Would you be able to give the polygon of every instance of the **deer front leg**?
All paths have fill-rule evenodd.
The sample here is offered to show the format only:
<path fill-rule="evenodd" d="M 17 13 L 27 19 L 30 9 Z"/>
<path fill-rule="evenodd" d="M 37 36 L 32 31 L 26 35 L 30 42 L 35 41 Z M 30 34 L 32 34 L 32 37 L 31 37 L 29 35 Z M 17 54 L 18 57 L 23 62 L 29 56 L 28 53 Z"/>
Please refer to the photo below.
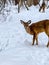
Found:
<path fill-rule="evenodd" d="M 40 6 L 39 13 L 41 11 L 41 7 Z"/>
<path fill-rule="evenodd" d="M 34 34 L 33 38 L 33 42 L 32 44 L 33 46 L 36 39 L 36 45 L 38 45 L 38 39 L 37 34 Z"/>
<path fill-rule="evenodd" d="M 22 4 L 21 0 L 20 1 L 18 4 L 18 14 L 20 12 L 21 2 Z"/>
<path fill-rule="evenodd" d="M 38 45 L 38 38 L 36 34 L 36 45 Z"/>
<path fill-rule="evenodd" d="M 33 37 L 33 40 L 32 45 L 34 45 L 35 39 L 34 35 Z"/>
<path fill-rule="evenodd" d="M 20 5 L 18 3 L 18 14 L 20 11 Z"/>
<path fill-rule="evenodd" d="M 47 48 L 49 45 L 49 39 L 48 37 L 48 41 Z"/>
<path fill-rule="evenodd" d="M 45 7 L 43 7 L 43 12 L 45 12 Z"/>
<path fill-rule="evenodd" d="M 27 10 L 29 10 L 25 2 L 24 0 L 24 4 Z"/>
<path fill-rule="evenodd" d="M 40 12 L 42 8 L 42 7 L 41 5 L 39 11 Z"/>
<path fill-rule="evenodd" d="M 36 38 L 34 33 L 33 37 L 33 41 L 32 45 L 34 45 L 35 39 Z"/>

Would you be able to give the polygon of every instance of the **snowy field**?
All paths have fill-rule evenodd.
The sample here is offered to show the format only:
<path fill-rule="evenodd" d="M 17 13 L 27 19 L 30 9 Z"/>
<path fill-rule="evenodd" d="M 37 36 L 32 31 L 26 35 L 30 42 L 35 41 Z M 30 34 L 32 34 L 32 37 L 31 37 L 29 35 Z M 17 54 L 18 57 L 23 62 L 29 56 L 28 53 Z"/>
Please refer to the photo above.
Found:
<path fill-rule="evenodd" d="M 40 20 L 49 19 L 49 9 L 47 9 L 46 8 L 45 13 L 39 12 L 39 6 L 33 6 L 29 7 L 29 11 L 28 11 L 24 8 L 22 7 L 19 14 L 17 11 L 17 7 L 11 6 L 13 7 L 9 6 L 10 10 L 7 14 L 7 12 L 3 12 L 6 14 L 4 16 L 0 15 L 0 65 L 49 65 L 49 47 L 47 48 L 46 46 L 48 41 L 48 37 L 47 36 L 44 32 L 38 35 L 38 44 L 39 42 L 38 46 L 34 45 L 33 47 L 32 44 L 32 40 L 33 36 L 32 36 L 27 33 L 26 32 L 23 26 L 20 22 L 20 20 L 23 20 L 27 22 L 29 20 L 31 20 L 33 24 L 34 23 L 40 21 Z"/>

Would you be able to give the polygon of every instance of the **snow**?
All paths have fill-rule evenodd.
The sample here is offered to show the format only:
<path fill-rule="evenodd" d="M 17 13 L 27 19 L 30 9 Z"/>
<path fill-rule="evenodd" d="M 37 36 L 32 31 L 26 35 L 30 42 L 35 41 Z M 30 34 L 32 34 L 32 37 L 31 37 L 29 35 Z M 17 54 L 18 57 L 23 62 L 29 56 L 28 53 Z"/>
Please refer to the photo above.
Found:
<path fill-rule="evenodd" d="M 28 11 L 24 8 L 22 7 L 19 14 L 17 11 L 17 7 L 13 6 L 11 7 L 10 5 L 9 9 L 11 10 L 7 13 L 5 10 L 4 14 L 5 12 L 5 15 L 0 15 L 0 65 L 49 65 L 49 48 L 46 47 L 48 41 L 48 37 L 47 36 L 44 32 L 39 34 L 38 37 L 38 44 L 39 42 L 38 46 L 34 45 L 33 47 L 32 44 L 32 40 L 33 36 L 28 34 L 28 32 L 27 34 L 23 26 L 20 22 L 20 20 L 23 20 L 27 22 L 29 20 L 31 20 L 33 24 L 34 23 L 40 21 L 40 20 L 49 19 L 49 9 L 47 9 L 46 8 L 45 13 L 39 12 L 39 6 L 33 6 L 29 7 L 29 11 Z"/>

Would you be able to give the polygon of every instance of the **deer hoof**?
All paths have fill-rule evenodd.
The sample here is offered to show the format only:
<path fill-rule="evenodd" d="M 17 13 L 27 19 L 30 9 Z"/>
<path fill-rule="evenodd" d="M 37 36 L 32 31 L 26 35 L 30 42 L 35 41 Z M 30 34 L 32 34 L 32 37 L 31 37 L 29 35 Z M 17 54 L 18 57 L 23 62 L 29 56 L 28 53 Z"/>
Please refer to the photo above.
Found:
<path fill-rule="evenodd" d="M 49 45 L 45 46 L 48 47 Z"/>
<path fill-rule="evenodd" d="M 35 44 L 38 45 L 38 43 Z"/>

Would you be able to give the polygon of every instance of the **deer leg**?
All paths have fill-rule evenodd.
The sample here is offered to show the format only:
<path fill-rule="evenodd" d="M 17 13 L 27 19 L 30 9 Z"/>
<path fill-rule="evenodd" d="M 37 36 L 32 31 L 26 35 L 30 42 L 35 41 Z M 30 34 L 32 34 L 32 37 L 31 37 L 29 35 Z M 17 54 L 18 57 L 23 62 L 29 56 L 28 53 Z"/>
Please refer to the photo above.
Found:
<path fill-rule="evenodd" d="M 18 4 L 18 14 L 20 12 L 21 2 L 21 0 L 20 1 Z"/>
<path fill-rule="evenodd" d="M 48 37 L 48 41 L 47 48 L 49 45 L 49 39 Z"/>
<path fill-rule="evenodd" d="M 40 7 L 39 1 L 38 4 Z"/>
<path fill-rule="evenodd" d="M 35 35 L 35 33 L 33 37 L 33 41 L 32 45 L 34 45 L 35 39 L 36 38 Z"/>
<path fill-rule="evenodd" d="M 36 34 L 36 45 L 38 45 L 38 38 Z"/>
<path fill-rule="evenodd" d="M 36 39 L 36 45 L 38 45 L 38 41 L 37 34 L 34 34 L 33 39 L 33 44 L 32 44 L 33 46 Z"/>
<path fill-rule="evenodd" d="M 32 45 L 34 45 L 35 40 L 35 36 L 33 36 L 33 41 Z"/>
<path fill-rule="evenodd" d="M 20 7 L 18 3 L 18 14 L 20 11 Z"/>
<path fill-rule="evenodd" d="M 47 48 L 49 46 L 49 42 L 48 41 Z"/>
<path fill-rule="evenodd" d="M 24 4 L 27 10 L 29 10 L 25 2 L 24 0 Z"/>
<path fill-rule="evenodd" d="M 45 7 L 43 7 L 43 12 L 45 12 Z"/>
<path fill-rule="evenodd" d="M 40 4 L 39 5 L 40 7 Z"/>
<path fill-rule="evenodd" d="M 39 10 L 39 13 L 41 11 L 42 7 L 42 5 Z"/>

